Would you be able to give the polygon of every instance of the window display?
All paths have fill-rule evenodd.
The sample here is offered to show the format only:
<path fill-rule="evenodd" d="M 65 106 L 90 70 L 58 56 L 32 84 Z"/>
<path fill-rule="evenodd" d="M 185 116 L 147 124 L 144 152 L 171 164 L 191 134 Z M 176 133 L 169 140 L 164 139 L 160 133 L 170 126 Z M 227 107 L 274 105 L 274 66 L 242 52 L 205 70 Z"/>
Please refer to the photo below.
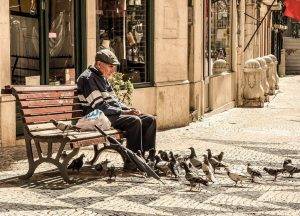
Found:
<path fill-rule="evenodd" d="M 130 78 L 132 82 L 137 83 L 149 82 L 150 80 L 146 68 L 146 62 L 147 45 L 146 47 L 147 39 L 146 31 L 147 19 L 147 0 L 97 0 L 97 50 L 98 50 L 104 47 L 109 49 L 115 53 L 121 63 L 121 64 L 117 71 L 124 73 L 126 79 Z"/>
<path fill-rule="evenodd" d="M 230 1 L 228 0 L 212 0 L 211 5 L 211 57 L 213 61 L 217 60 L 218 59 L 223 59 L 227 61 L 228 64 L 230 61 L 230 43 L 231 45 L 230 39 L 231 41 L 230 32 Z"/>

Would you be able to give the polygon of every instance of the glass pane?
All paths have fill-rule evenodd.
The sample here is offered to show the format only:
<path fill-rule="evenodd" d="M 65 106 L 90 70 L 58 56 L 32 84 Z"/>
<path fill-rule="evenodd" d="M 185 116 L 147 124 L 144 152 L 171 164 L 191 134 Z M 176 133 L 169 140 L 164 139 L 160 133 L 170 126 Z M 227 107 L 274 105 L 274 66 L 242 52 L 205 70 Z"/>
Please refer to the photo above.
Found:
<path fill-rule="evenodd" d="M 97 15 L 97 50 L 98 50 L 104 47 L 109 49 L 115 53 L 121 63 L 118 71 L 125 74 L 125 78 L 130 78 L 134 83 L 149 82 L 150 78 L 146 70 L 146 66 L 145 62 L 146 58 L 147 48 L 146 28 L 147 20 L 146 0 L 97 0 L 97 7 L 96 11 Z"/>
<path fill-rule="evenodd" d="M 210 39 L 209 41 L 210 33 L 210 24 L 209 26 L 210 18 L 209 16 L 210 12 L 210 7 L 209 0 L 205 0 L 204 3 L 204 23 L 203 21 L 204 26 L 203 29 L 204 29 L 203 33 L 204 47 L 204 77 L 208 77 L 211 74 L 210 69 L 210 54 L 209 56 L 210 48 Z"/>
<path fill-rule="evenodd" d="M 37 12 L 37 0 L 10 0 L 10 11 L 20 12 L 23 13 L 27 13 L 33 15 L 35 15 Z"/>
<path fill-rule="evenodd" d="M 22 85 L 27 84 L 36 85 L 40 83 L 39 50 L 39 23 L 38 19 L 36 15 L 36 6 L 31 4 L 31 3 L 35 4 L 35 1 L 29 0 L 22 0 L 21 2 L 22 4 L 18 6 L 18 1 L 10 1 L 10 37 L 11 41 L 10 45 L 11 49 L 11 64 L 12 84 L 18 85 L 18 84 Z M 32 14 L 26 13 L 30 11 L 24 9 L 32 8 Z M 16 11 L 17 9 L 24 10 L 22 11 Z"/>
<path fill-rule="evenodd" d="M 50 0 L 49 3 L 49 84 L 55 85 L 66 84 L 75 84 L 75 58 L 74 35 L 74 0 Z"/>
<path fill-rule="evenodd" d="M 219 0 L 217 1 L 212 1 L 211 8 L 211 57 L 214 62 L 217 59 L 225 59 L 228 63 L 230 60 L 229 58 L 230 50 L 230 1 L 228 0 Z"/>

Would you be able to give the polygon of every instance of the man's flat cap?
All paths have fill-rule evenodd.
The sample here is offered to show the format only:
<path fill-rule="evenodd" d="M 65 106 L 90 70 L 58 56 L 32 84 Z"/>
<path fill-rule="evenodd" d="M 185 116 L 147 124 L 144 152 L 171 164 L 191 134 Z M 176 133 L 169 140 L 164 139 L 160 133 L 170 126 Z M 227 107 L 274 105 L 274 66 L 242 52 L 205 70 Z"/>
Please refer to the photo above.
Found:
<path fill-rule="evenodd" d="M 115 54 L 111 51 L 110 50 L 105 48 L 106 49 L 102 49 L 97 52 L 95 57 L 95 61 L 100 61 L 108 64 L 115 65 L 120 65 L 120 63 L 117 58 Z"/>

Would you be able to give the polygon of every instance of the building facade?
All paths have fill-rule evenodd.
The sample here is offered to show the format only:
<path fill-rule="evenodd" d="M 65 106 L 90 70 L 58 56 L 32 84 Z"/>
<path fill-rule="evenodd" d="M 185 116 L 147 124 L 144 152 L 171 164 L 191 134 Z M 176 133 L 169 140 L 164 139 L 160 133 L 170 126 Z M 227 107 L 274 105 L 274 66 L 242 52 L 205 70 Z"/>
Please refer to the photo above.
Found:
<path fill-rule="evenodd" d="M 103 45 L 116 53 L 122 65 L 117 69 L 136 84 L 133 96 L 133 106 L 156 116 L 159 130 L 188 125 L 191 119 L 201 116 L 208 112 L 215 113 L 237 106 L 243 106 L 243 68 L 246 60 L 271 53 L 272 12 L 268 10 L 273 1 L 234 0 L 125 0 L 2 0 L 0 8 L 1 13 L 0 22 L 0 84 L 2 89 L 7 85 L 31 85 L 50 84 L 55 85 L 74 84 L 77 76 L 89 65 L 93 64 L 95 52 Z M 18 121 L 19 121 L 14 98 L 10 95 L 3 92 L 0 96 L 0 125 L 1 147 L 15 145 Z M 245 49 L 261 19 L 265 18 L 247 49 Z"/>

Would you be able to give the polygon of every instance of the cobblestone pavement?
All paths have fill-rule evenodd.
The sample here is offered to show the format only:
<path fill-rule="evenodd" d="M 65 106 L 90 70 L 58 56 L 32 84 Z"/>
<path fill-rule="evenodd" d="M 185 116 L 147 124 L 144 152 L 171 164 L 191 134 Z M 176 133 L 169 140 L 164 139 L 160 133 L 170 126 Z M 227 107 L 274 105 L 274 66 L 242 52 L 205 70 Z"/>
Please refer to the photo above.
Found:
<path fill-rule="evenodd" d="M 153 179 L 144 178 L 138 174 L 119 173 L 117 180 L 110 183 L 105 175 L 101 175 L 85 167 L 79 175 L 70 173 L 78 179 L 78 184 L 68 185 L 64 183 L 56 171 L 51 166 L 43 165 L 38 169 L 39 173 L 35 174 L 30 181 L 19 181 L 17 176 L 25 173 L 27 168 L 24 147 L 20 147 L 0 149 L 0 215 L 161 215 L 300 215 L 300 174 L 295 174 L 293 178 L 288 178 L 287 174 L 280 175 L 277 181 L 273 182 L 271 177 L 263 173 L 263 178 L 254 183 L 247 181 L 241 186 L 235 187 L 233 182 L 228 178 L 222 169 L 216 174 L 217 182 L 207 187 L 203 187 L 191 192 L 183 177 L 180 181 L 175 181 L 170 178 L 163 178 L 164 184 L 160 183 Z M 300 165 L 300 93 L 300 76 L 281 78 L 280 89 L 275 97 L 263 109 L 245 109 L 237 108 L 206 118 L 187 127 L 174 129 L 158 133 L 158 149 L 172 150 L 176 153 L 188 153 L 188 147 L 193 146 L 200 157 L 208 147 L 216 154 L 221 151 L 225 152 L 224 161 L 239 170 L 246 171 L 245 163 L 249 162 L 261 171 L 264 166 L 281 167 L 284 158 L 291 158 L 294 164 Z M 92 149 L 83 149 L 89 158 L 92 154 Z"/>

